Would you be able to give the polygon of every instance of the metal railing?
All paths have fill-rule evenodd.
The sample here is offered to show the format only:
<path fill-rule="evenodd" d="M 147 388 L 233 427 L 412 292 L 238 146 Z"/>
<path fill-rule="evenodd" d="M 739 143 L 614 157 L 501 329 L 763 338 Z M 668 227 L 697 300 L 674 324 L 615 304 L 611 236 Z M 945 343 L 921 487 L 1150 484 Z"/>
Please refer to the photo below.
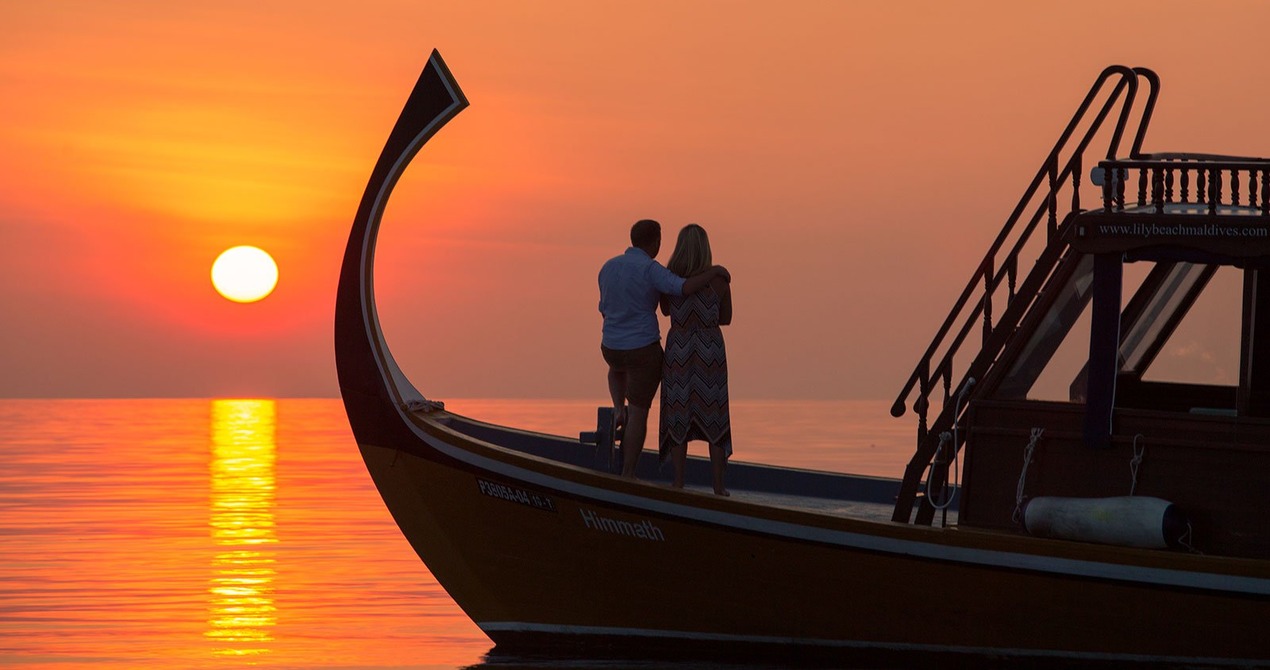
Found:
<path fill-rule="evenodd" d="M 911 406 L 918 415 L 918 442 L 916 452 L 908 464 L 893 516 L 894 521 L 909 522 L 921 480 L 938 449 L 939 435 L 950 430 L 967 403 L 948 403 L 954 392 L 961 394 L 975 378 L 981 379 L 1005 343 L 1006 337 L 1016 326 L 1059 261 L 1066 246 L 1062 227 L 1081 209 L 1080 182 L 1085 153 L 1109 115 L 1119 106 L 1119 113 L 1107 147 L 1103 169 L 1112 169 L 1106 161 L 1114 161 L 1135 103 L 1140 77 L 1150 86 L 1130 155 L 1138 158 L 1158 93 L 1160 81 L 1150 69 L 1110 66 L 1099 75 L 979 265 L 900 392 L 891 410 L 893 416 L 902 416 L 913 393 Z M 1022 286 L 1016 286 L 1020 259 L 1042 219 L 1046 221 L 1047 240 Z M 982 344 L 960 379 L 954 384 L 954 364 L 968 336 L 982 320 Z M 928 422 L 931 395 L 943 386 L 943 406 L 933 425 Z M 927 488 L 942 486 L 947 474 L 945 466 L 931 468 Z M 1006 310 L 994 324 L 994 300 L 1004 283 Z M 930 524 L 934 508 L 924 504 L 916 522 Z M 1108 84 L 1113 88 L 1090 120 L 1087 116 Z M 1073 142 L 1078 128 L 1087 120 L 1090 126 Z M 1070 187 L 1069 197 L 1059 197 L 1065 187 Z"/>

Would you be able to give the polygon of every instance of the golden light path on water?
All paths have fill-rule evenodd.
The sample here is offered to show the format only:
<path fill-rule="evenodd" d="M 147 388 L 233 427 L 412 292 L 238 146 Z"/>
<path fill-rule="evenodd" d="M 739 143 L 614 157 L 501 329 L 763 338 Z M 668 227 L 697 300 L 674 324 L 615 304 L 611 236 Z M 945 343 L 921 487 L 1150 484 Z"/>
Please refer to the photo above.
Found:
<path fill-rule="evenodd" d="M 211 410 L 210 511 L 210 532 L 217 549 L 212 562 L 213 573 L 209 583 L 208 626 L 205 636 L 225 645 L 215 650 L 216 655 L 249 656 L 269 653 L 277 618 L 277 608 L 274 601 L 275 559 L 273 551 L 276 544 L 275 521 L 276 404 L 274 400 L 226 400 L 213 400 Z"/>

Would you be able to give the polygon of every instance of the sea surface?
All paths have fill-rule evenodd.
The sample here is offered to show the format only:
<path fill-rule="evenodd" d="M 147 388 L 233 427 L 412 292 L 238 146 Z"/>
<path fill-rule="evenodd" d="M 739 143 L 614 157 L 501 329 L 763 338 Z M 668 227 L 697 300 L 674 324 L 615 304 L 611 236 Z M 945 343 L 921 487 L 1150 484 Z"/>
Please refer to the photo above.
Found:
<path fill-rule="evenodd" d="M 642 664 L 541 659 L 531 662 L 488 655 L 493 645 L 441 589 L 398 531 L 363 466 L 339 399 L 0 400 L 0 668 L 358 668 L 655 667 Z M 734 459 L 898 477 L 915 444 L 912 418 L 891 419 L 886 401 L 737 401 L 733 402 Z M 591 400 L 446 400 L 448 410 L 482 419 L 562 436 L 594 429 L 596 405 Z M 705 455 L 705 444 L 692 442 L 689 453 Z"/>

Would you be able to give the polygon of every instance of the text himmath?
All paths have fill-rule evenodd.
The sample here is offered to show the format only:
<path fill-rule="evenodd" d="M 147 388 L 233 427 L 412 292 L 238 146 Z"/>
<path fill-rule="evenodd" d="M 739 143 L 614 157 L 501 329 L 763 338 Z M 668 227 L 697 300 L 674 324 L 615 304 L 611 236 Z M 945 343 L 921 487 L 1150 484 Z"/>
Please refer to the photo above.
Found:
<path fill-rule="evenodd" d="M 661 529 L 646 519 L 636 523 L 599 516 L 594 512 L 584 509 L 580 509 L 581 516 L 586 527 L 592 529 L 626 536 L 641 539 L 665 542 L 665 537 Z"/>

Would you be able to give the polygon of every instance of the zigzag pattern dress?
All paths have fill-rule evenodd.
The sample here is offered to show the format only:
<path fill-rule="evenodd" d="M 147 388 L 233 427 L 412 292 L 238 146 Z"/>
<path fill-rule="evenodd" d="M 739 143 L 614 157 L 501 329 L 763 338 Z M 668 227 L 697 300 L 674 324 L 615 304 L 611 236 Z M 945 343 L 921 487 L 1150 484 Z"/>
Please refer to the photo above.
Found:
<path fill-rule="evenodd" d="M 726 350 L 719 322 L 720 298 L 713 289 L 707 288 L 688 296 L 671 296 L 669 300 L 671 325 L 666 337 L 661 398 L 659 442 L 661 460 L 666 461 L 671 446 L 697 440 L 722 444 L 725 455 L 732 455 Z"/>

